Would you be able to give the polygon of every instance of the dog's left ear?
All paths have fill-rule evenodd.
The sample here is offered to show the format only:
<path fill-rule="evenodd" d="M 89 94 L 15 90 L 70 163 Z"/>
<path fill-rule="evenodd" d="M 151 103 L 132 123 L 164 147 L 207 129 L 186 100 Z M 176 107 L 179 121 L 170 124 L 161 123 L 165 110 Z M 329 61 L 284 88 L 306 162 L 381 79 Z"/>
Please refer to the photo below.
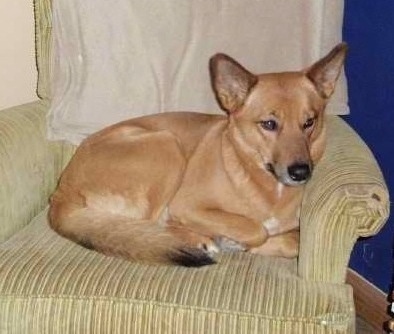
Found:
<path fill-rule="evenodd" d="M 210 60 L 209 66 L 212 86 L 217 100 L 222 109 L 229 113 L 237 111 L 244 103 L 251 89 L 257 83 L 258 78 L 233 59 L 225 54 L 215 54 Z"/>
<path fill-rule="evenodd" d="M 313 82 L 318 92 L 323 98 L 327 99 L 333 94 L 336 82 L 338 78 L 347 53 L 348 48 L 346 43 L 341 43 L 336 46 L 324 57 L 307 69 L 305 71 L 306 76 Z"/>

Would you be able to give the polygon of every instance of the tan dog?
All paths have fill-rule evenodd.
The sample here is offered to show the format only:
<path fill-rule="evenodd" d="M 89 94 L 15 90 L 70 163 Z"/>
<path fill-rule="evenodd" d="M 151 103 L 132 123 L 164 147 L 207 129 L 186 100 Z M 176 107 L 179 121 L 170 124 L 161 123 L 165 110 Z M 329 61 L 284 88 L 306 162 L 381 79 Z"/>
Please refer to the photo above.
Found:
<path fill-rule="evenodd" d="M 227 116 L 180 112 L 176 113 L 165 113 L 133 119 L 111 126 L 88 137 L 77 150 L 61 178 L 58 188 L 52 197 L 49 215 L 51 227 L 62 235 L 84 246 L 109 255 L 118 256 L 131 260 L 160 263 L 175 263 L 188 266 L 198 266 L 214 263 L 212 252 L 219 250 L 246 250 L 262 254 L 293 257 L 298 253 L 298 212 L 305 183 L 310 178 L 313 167 L 322 155 L 325 142 L 324 112 L 328 99 L 332 94 L 344 60 L 347 48 L 345 44 L 339 44 L 327 56 L 303 71 L 254 75 L 226 55 L 216 54 L 210 61 L 212 85 L 220 106 L 227 112 Z"/>

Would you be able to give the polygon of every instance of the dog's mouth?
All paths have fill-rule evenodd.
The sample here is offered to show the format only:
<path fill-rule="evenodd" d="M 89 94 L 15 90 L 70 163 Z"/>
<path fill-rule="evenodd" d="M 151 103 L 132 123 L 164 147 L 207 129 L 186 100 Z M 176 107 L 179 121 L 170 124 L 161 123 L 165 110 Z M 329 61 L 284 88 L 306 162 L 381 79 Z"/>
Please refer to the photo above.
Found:
<path fill-rule="evenodd" d="M 281 168 L 271 163 L 265 163 L 265 169 L 270 173 L 281 183 L 287 186 L 299 186 L 305 184 L 310 178 L 312 174 L 312 168 L 311 164 L 304 162 L 297 162 L 283 168 Z"/>
<path fill-rule="evenodd" d="M 272 174 L 277 178 L 274 167 L 272 163 L 266 163 L 265 166 L 266 170 L 270 172 Z"/>

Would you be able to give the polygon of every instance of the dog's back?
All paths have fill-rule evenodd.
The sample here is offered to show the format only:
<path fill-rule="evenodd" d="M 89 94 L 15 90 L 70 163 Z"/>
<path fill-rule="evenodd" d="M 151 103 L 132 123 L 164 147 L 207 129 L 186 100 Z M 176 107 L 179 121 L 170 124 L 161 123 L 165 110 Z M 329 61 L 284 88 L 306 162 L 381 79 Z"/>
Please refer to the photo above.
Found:
<path fill-rule="evenodd" d="M 173 112 L 141 117 L 116 124 L 94 134 L 83 141 L 61 177 L 58 188 L 51 198 L 51 205 L 49 215 L 51 226 L 60 234 L 75 241 L 86 248 L 97 250 L 104 253 L 126 257 L 130 259 L 140 259 L 142 249 L 147 248 L 147 252 L 143 257 L 144 261 L 165 263 L 171 261 L 193 266 L 195 263 L 206 264 L 213 262 L 202 250 L 193 249 L 181 239 L 173 238 L 177 231 L 175 227 L 171 230 L 157 223 L 168 219 L 165 215 L 165 207 L 170 201 L 180 183 L 189 158 L 203 138 L 216 124 L 226 122 L 224 116 L 185 112 Z M 189 238 L 193 238 L 194 234 L 190 232 Z"/>

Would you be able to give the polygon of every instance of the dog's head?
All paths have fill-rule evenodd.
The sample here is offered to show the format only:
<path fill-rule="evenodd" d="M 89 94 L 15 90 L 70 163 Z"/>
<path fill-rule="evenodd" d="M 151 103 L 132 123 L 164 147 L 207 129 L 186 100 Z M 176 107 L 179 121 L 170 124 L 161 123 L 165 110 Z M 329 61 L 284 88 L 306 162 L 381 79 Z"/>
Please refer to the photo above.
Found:
<path fill-rule="evenodd" d="M 323 152 L 325 144 L 325 138 L 324 111 L 328 101 L 333 92 L 344 61 L 347 50 L 346 44 L 341 43 L 323 58 L 311 66 L 298 72 L 289 72 L 254 75 L 233 59 L 223 54 L 217 54 L 210 59 L 210 70 L 213 89 L 220 105 L 228 114 L 230 127 L 236 132 L 245 148 L 253 152 L 253 156 L 257 163 L 267 172 L 275 176 L 278 181 L 286 185 L 294 186 L 304 184 L 310 177 L 314 165 L 320 158 Z"/>

